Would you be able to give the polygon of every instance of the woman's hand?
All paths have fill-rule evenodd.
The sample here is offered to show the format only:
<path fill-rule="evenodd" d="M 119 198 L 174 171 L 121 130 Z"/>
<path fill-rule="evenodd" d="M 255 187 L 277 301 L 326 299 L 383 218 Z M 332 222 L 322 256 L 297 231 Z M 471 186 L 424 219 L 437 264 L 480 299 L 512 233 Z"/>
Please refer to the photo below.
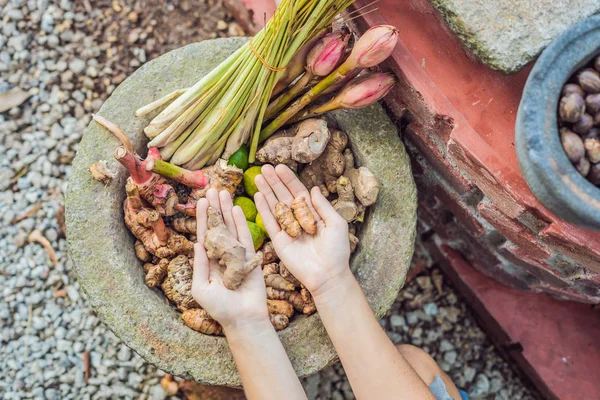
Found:
<path fill-rule="evenodd" d="M 348 235 L 348 224 L 335 210 L 317 187 L 313 188 L 310 193 L 291 170 L 287 166 L 279 165 L 274 168 L 270 165 L 264 165 L 261 170 L 262 174 L 256 177 L 255 182 L 259 190 L 255 197 L 255 203 L 279 257 L 292 274 L 306 286 L 313 296 L 317 296 L 335 284 L 337 278 L 349 271 L 349 263 L 350 251 Z M 278 201 L 291 206 L 294 199 L 303 196 L 317 221 L 317 233 L 313 236 L 303 233 L 299 238 L 294 239 L 282 231 L 274 216 L 275 206 Z"/>
<path fill-rule="evenodd" d="M 209 206 L 221 212 L 225 223 L 229 230 L 246 249 L 246 260 L 251 260 L 255 254 L 252 238 L 242 209 L 238 206 L 234 207 L 232 201 L 231 196 L 226 190 L 218 193 L 216 189 L 210 189 L 207 193 L 205 198 L 200 199 L 197 206 L 197 237 L 198 243 L 195 244 L 195 253 L 192 290 L 193 297 L 211 316 L 221 324 L 226 334 L 228 330 L 236 328 L 248 328 L 270 326 L 266 302 L 266 290 L 262 274 L 259 268 L 254 269 L 244 280 L 239 288 L 235 290 L 229 290 L 223 284 L 223 268 L 219 265 L 217 260 L 209 260 L 203 244 L 207 226 L 207 211 Z"/>

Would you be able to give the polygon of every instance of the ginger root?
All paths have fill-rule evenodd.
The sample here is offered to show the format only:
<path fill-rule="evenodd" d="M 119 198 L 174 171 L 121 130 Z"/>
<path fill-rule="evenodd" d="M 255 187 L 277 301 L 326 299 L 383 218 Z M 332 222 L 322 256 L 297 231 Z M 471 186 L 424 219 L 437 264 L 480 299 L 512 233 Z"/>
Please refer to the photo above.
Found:
<path fill-rule="evenodd" d="M 159 285 L 162 283 L 168 272 L 169 260 L 163 257 L 157 264 L 148 263 L 144 264 L 144 269 L 146 272 L 145 281 L 148 287 L 154 287 Z"/>
<path fill-rule="evenodd" d="M 343 175 L 338 178 L 336 185 L 338 196 L 338 198 L 332 202 L 332 205 L 337 212 L 348 222 L 353 222 L 358 213 L 358 208 L 355 202 L 355 198 L 352 185 L 349 179 Z"/>
<path fill-rule="evenodd" d="M 185 233 L 195 234 L 197 230 L 196 219 L 189 217 L 177 217 L 172 220 L 172 226 L 174 230 L 178 232 Z"/>
<path fill-rule="evenodd" d="M 267 299 L 267 303 L 268 309 L 269 314 L 280 314 L 285 315 L 288 319 L 293 315 L 294 311 L 292 304 L 287 301 L 283 300 L 275 300 Z"/>
<path fill-rule="evenodd" d="M 312 235 L 316 234 L 317 230 L 317 222 L 308 205 L 304 197 L 297 197 L 293 202 L 291 207 L 294 216 L 304 231 L 309 234 Z"/>
<path fill-rule="evenodd" d="M 295 286 L 291 283 L 283 278 L 280 274 L 271 274 L 264 277 L 266 286 L 276 289 L 289 291 L 294 290 Z"/>
<path fill-rule="evenodd" d="M 169 299 L 173 301 L 178 308 L 182 311 L 195 308 L 199 308 L 199 306 L 193 298 L 191 293 L 192 281 L 192 275 L 193 271 L 191 261 L 186 256 L 180 255 L 169 262 L 168 269 L 168 274 L 161 287 Z"/>
<path fill-rule="evenodd" d="M 279 267 L 277 263 L 269 263 L 271 264 L 267 264 L 263 265 L 262 274 L 263 272 L 263 277 L 274 274 L 279 274 Z"/>
<path fill-rule="evenodd" d="M 373 172 L 365 167 L 354 168 L 354 158 L 350 149 L 344 150 L 345 166 L 344 176 L 348 177 L 354 190 L 354 194 L 361 204 L 367 207 L 374 204 L 376 202 L 380 188 L 380 184 Z"/>
<path fill-rule="evenodd" d="M 186 326 L 190 327 L 192 329 L 205 334 L 212 335 L 220 335 L 222 332 L 222 327 L 218 322 L 211 318 L 209 314 L 204 310 L 200 308 L 195 308 L 193 309 L 189 309 L 183 312 L 182 318 Z"/>
<path fill-rule="evenodd" d="M 270 319 L 272 324 L 277 331 L 281 330 L 285 328 L 289 325 L 289 319 L 286 315 L 278 314 L 269 314 Z"/>
<path fill-rule="evenodd" d="M 260 250 L 263 254 L 263 263 L 264 265 L 272 263 L 278 261 L 279 259 L 276 253 L 272 242 L 269 241 L 264 244 Z"/>
<path fill-rule="evenodd" d="M 278 202 L 275 206 L 275 216 L 278 222 L 281 227 L 287 234 L 293 238 L 297 238 L 302 234 L 302 229 L 299 223 L 296 219 L 291 209 L 285 203 Z"/>
<path fill-rule="evenodd" d="M 235 239 L 229 230 L 225 225 L 221 216 L 220 212 L 209 206 L 207 214 L 208 216 L 208 229 L 205 236 L 204 244 L 209 258 L 215 260 L 219 260 L 219 264 L 226 267 L 223 280 L 224 286 L 229 289 L 234 290 L 240 286 L 243 280 L 253 269 L 262 264 L 263 256 L 260 250 L 250 261 L 246 261 L 246 249 L 240 242 Z"/>
<path fill-rule="evenodd" d="M 152 258 L 151 254 L 147 251 L 142 242 L 139 239 L 135 241 L 134 246 L 135 253 L 137 258 L 142 261 L 145 262 L 149 262 Z"/>
<path fill-rule="evenodd" d="M 279 262 L 279 273 L 284 279 L 293 284 L 294 284 L 295 287 L 300 286 L 300 282 L 297 279 L 287 268 L 283 262 Z"/>
<path fill-rule="evenodd" d="M 346 161 L 344 157 L 343 152 L 348 144 L 348 137 L 346 133 L 338 130 L 331 130 L 331 139 L 322 155 L 311 163 L 305 166 L 298 176 L 301 181 L 309 190 L 314 186 L 318 186 L 325 197 L 336 191 L 336 180 L 343 174 L 346 167 Z"/>
<path fill-rule="evenodd" d="M 89 165 L 88 169 L 93 178 L 98 181 L 106 185 L 110 182 L 110 180 L 114 178 L 114 174 L 108 168 L 105 160 L 100 160 L 99 162 Z"/>
<path fill-rule="evenodd" d="M 186 204 L 178 204 L 174 207 L 177 211 L 190 216 L 196 216 L 196 206 L 199 199 L 205 197 L 206 193 L 209 189 L 214 188 L 219 191 L 226 190 L 233 195 L 241 182 L 243 177 L 243 172 L 239 167 L 228 165 L 226 160 L 220 159 L 212 166 L 204 169 L 204 174 L 208 180 L 208 184 L 205 187 L 192 189 L 190 193 Z"/>
<path fill-rule="evenodd" d="M 325 150 L 330 138 L 330 133 L 325 120 L 321 119 L 307 119 L 295 125 L 291 128 L 273 135 L 256 154 L 256 159 L 262 163 L 279 164 L 285 164 L 294 170 L 297 165 L 296 162 L 305 163 L 310 163 L 319 157 Z"/>

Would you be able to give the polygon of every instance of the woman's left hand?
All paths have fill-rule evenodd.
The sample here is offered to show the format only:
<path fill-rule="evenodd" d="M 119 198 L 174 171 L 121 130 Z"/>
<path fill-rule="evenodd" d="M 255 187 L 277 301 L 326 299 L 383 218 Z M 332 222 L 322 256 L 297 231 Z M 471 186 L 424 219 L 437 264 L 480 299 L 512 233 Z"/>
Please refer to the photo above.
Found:
<path fill-rule="evenodd" d="M 255 254 L 252 238 L 242 209 L 238 206 L 234 207 L 230 194 L 226 190 L 218 193 L 216 189 L 211 189 L 206 193 L 206 198 L 200 199 L 197 205 L 197 237 L 198 243 L 195 244 L 195 253 L 192 290 L 193 297 L 210 315 L 214 319 L 221 324 L 226 334 L 229 329 L 251 327 L 255 325 L 264 326 L 265 322 L 270 325 L 266 301 L 266 288 L 260 268 L 256 268 L 245 278 L 240 287 L 235 290 L 227 289 L 223 284 L 223 268 L 219 265 L 217 260 L 209 260 L 203 244 L 207 226 L 207 211 L 209 206 L 221 212 L 226 226 L 234 236 L 246 249 L 246 260 L 251 260 Z"/>

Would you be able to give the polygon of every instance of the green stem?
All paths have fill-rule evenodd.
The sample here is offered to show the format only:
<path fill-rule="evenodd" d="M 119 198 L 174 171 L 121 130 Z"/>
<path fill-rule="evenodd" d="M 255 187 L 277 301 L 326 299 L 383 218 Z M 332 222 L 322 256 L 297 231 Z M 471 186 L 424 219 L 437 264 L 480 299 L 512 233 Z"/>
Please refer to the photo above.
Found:
<path fill-rule="evenodd" d="M 146 169 L 153 172 L 170 179 L 174 180 L 192 188 L 202 188 L 207 186 L 209 182 L 209 178 L 205 175 L 203 170 L 193 171 L 188 170 L 162 160 L 150 159 L 146 165 Z"/>
<path fill-rule="evenodd" d="M 265 140 L 273 134 L 281 127 L 299 112 L 305 108 L 309 104 L 318 96 L 329 87 L 335 84 L 346 77 L 354 68 L 345 62 L 329 75 L 321 80 L 306 93 L 304 95 L 294 102 L 262 130 L 260 134 L 260 140 L 261 142 Z"/>
<path fill-rule="evenodd" d="M 313 78 L 315 76 L 307 70 L 291 88 L 269 104 L 266 111 L 265 115 L 265 119 L 269 119 L 287 105 L 303 91 Z"/>

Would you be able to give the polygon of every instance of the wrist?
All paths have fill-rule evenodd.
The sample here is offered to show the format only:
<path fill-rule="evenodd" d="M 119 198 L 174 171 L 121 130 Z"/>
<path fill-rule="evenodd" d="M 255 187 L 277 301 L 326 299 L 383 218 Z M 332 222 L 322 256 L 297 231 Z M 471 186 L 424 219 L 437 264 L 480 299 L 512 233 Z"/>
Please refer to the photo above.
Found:
<path fill-rule="evenodd" d="M 324 282 L 316 288 L 312 290 L 309 289 L 317 307 L 317 308 L 343 300 L 348 293 L 355 287 L 357 286 L 357 282 L 349 267 L 342 270 L 336 275 Z"/>
<path fill-rule="evenodd" d="M 265 318 L 249 320 L 240 320 L 232 321 L 222 325 L 223 331 L 228 340 L 233 339 L 247 339 L 253 337 L 259 336 L 267 332 L 273 331 L 274 328 L 270 321 L 268 314 Z"/>

